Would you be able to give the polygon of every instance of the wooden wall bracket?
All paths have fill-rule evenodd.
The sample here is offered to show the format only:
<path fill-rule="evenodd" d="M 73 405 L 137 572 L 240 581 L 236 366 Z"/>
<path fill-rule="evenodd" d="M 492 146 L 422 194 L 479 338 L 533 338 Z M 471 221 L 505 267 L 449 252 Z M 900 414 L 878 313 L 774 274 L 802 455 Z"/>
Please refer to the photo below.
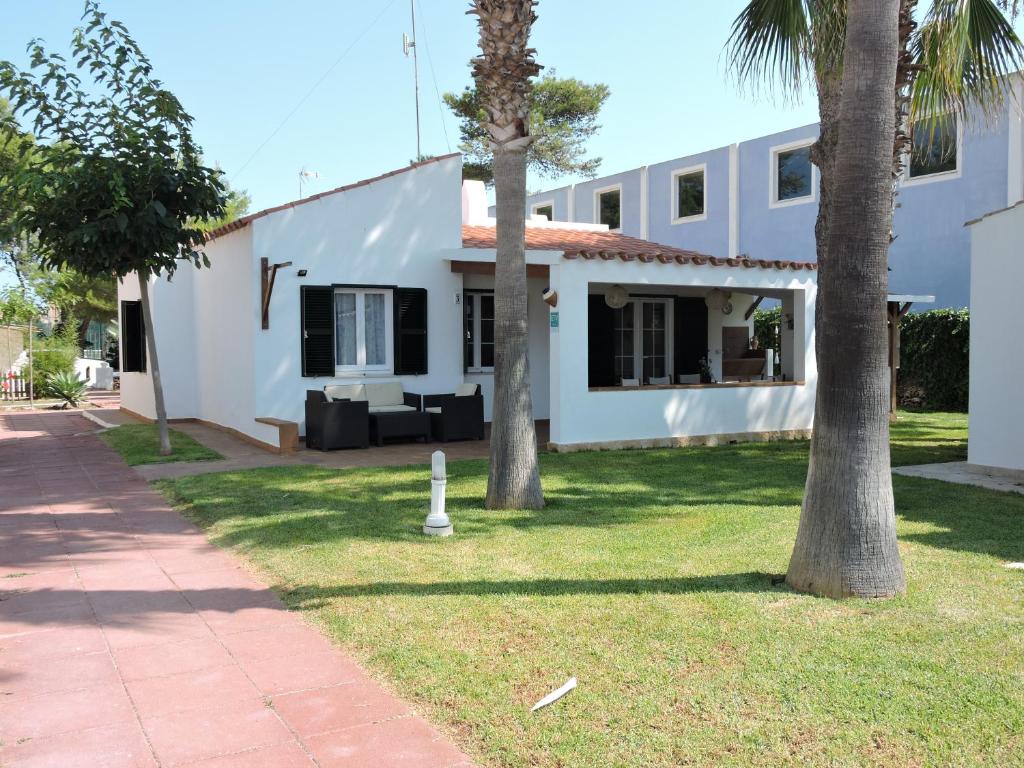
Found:
<path fill-rule="evenodd" d="M 746 311 L 744 315 L 744 321 L 749 320 L 753 314 L 765 297 L 760 295 L 758 295 Z"/>
<path fill-rule="evenodd" d="M 291 266 L 292 262 L 283 262 L 270 265 L 268 258 L 262 257 L 260 261 L 261 265 L 261 276 L 262 318 L 261 329 L 269 329 L 269 305 L 276 277 L 276 274 L 279 269 Z"/>

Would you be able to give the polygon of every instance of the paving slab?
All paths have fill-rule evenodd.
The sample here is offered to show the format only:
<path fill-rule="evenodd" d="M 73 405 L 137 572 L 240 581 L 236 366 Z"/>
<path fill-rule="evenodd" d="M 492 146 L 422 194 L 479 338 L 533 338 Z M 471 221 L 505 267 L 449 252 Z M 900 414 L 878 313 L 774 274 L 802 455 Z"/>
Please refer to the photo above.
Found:
<path fill-rule="evenodd" d="M 894 474 L 930 479 L 985 488 L 998 491 L 1024 494 L 1024 483 L 1007 476 L 986 472 L 970 465 L 966 462 L 946 462 L 931 464 L 896 467 L 892 470 Z"/>
<path fill-rule="evenodd" d="M 468 757 L 293 612 L 228 553 L 214 548 L 96 436 L 97 426 L 76 412 L 0 412 L 0 766 L 7 768 L 177 768 L 299 768 L 364 765 L 439 768 L 470 765 Z"/>

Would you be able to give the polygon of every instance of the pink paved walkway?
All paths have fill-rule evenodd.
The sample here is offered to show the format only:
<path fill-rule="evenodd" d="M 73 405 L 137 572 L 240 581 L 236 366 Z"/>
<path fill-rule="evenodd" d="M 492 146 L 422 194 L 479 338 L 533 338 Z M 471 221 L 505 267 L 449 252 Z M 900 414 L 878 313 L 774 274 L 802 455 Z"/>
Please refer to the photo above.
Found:
<path fill-rule="evenodd" d="M 94 426 L 75 413 L 0 413 L 0 763 L 4 768 L 41 767 L 61 768 L 183 766 L 199 768 L 281 768 L 353 766 L 470 766 L 465 756 L 280 603 L 278 599 L 176 513 L 92 433 Z"/>

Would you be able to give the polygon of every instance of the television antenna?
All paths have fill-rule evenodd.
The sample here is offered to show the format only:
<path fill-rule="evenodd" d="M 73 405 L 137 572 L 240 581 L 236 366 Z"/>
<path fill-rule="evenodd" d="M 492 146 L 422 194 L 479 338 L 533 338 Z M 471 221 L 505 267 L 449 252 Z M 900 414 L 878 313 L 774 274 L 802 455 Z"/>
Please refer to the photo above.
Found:
<path fill-rule="evenodd" d="M 410 6 L 412 29 L 412 38 L 403 32 L 403 54 L 408 57 L 411 50 L 414 66 L 414 82 L 415 102 L 416 124 L 416 162 L 421 158 L 420 123 L 418 68 L 416 41 L 415 12 L 415 0 L 410 0 Z"/>
<path fill-rule="evenodd" d="M 299 198 L 303 198 L 303 186 L 306 180 L 319 179 L 319 173 L 315 171 L 311 171 L 304 168 L 299 173 Z"/>

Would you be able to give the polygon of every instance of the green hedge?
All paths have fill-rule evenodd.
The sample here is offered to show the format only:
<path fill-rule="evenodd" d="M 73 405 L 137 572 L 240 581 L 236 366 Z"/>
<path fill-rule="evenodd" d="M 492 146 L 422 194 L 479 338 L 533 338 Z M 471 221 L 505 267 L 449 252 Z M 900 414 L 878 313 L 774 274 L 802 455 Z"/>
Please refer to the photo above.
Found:
<path fill-rule="evenodd" d="M 762 349 L 773 349 L 775 353 L 776 369 L 773 373 L 779 373 L 779 369 L 781 340 L 780 331 L 782 316 L 781 306 L 770 309 L 759 309 L 754 311 L 754 334 L 757 338 Z"/>
<path fill-rule="evenodd" d="M 928 409 L 966 412 L 968 407 L 969 355 L 969 310 L 939 309 L 916 313 L 910 313 L 901 320 L 901 363 L 897 391 L 900 404 L 922 407 Z"/>

